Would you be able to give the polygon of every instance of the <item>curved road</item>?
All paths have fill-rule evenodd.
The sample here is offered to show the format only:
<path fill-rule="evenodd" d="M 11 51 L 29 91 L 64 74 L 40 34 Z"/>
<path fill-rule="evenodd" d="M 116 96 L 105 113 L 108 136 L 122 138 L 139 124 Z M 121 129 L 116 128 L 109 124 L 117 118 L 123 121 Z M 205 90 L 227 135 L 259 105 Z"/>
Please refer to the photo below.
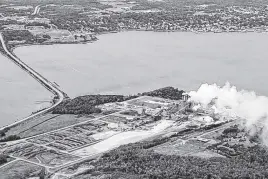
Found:
<path fill-rule="evenodd" d="M 58 99 L 56 103 L 50 107 L 31 115 L 31 116 L 25 118 L 7 126 L 3 127 L 2 129 L 7 127 L 11 127 L 20 123 L 24 121 L 35 117 L 42 114 L 46 113 L 50 111 L 62 102 L 65 98 L 65 97 L 64 93 L 55 86 L 53 84 L 31 68 L 20 60 L 20 59 L 15 56 L 7 49 L 2 33 L 0 31 L 0 37 L 1 45 L 0 47 L 4 47 L 3 48 L 7 56 L 17 65 L 25 71 L 34 78 L 46 88 L 54 94 L 57 98 Z"/>
<path fill-rule="evenodd" d="M 34 15 L 38 15 L 40 10 L 40 5 L 36 6 L 33 13 L 31 14 Z"/>

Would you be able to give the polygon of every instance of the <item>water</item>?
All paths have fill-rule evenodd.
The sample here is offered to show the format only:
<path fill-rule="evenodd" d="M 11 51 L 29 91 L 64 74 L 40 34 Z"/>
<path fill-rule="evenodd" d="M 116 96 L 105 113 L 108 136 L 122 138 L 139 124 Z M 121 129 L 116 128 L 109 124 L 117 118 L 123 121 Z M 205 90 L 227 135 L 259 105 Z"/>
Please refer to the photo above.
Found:
<path fill-rule="evenodd" d="M 49 46 L 40 46 L 20 47 L 14 51 L 20 58 L 46 77 L 60 85 L 61 89 L 66 92 L 69 96 L 73 97 L 86 94 L 99 93 L 106 93 L 129 94 L 146 91 L 166 86 L 174 86 L 181 89 L 190 90 L 196 89 L 203 83 L 217 83 L 222 85 L 227 81 L 241 89 L 241 88 L 255 91 L 259 94 L 268 96 L 268 73 L 266 69 L 268 66 L 268 53 L 267 49 L 268 41 L 268 33 L 223 33 L 219 34 L 211 33 L 200 34 L 190 33 L 180 33 L 132 32 L 122 32 L 124 33 L 108 34 L 99 36 L 99 41 L 88 44 L 57 45 Z"/>
<path fill-rule="evenodd" d="M 2 127 L 28 116 L 34 111 L 39 110 L 39 109 L 50 105 L 49 100 L 50 102 L 52 94 L 49 92 L 42 86 L 38 83 L 30 76 L 18 67 L 12 62 L 8 59 L 0 54 L 0 127 Z"/>
<path fill-rule="evenodd" d="M 99 36 L 99 41 L 87 44 L 56 45 L 46 46 L 28 46 L 17 48 L 15 54 L 37 71 L 53 82 L 57 83 L 63 91 L 67 93 L 70 97 L 75 97 L 80 95 L 101 93 L 112 94 L 133 94 L 166 86 L 174 86 L 188 91 L 197 89 L 202 83 L 215 83 L 222 85 L 227 81 L 241 89 L 254 90 L 259 94 L 268 96 L 268 73 L 266 69 L 268 66 L 268 53 L 267 49 L 268 41 L 268 34 L 264 33 L 225 33 L 221 34 L 207 33 L 203 34 L 187 33 L 123 32 L 125 33 L 109 34 Z M 37 106 L 36 101 L 47 99 L 49 95 L 44 88 L 25 73 L 1 56 L 0 74 L 1 94 L 0 107 L 1 121 L 0 126 L 17 118 L 25 116 L 35 110 Z"/>

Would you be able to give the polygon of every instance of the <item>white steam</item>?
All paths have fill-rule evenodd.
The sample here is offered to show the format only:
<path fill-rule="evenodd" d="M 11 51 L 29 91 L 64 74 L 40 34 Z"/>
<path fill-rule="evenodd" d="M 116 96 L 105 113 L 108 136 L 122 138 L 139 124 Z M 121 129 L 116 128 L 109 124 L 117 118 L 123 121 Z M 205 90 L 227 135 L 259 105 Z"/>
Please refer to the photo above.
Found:
<path fill-rule="evenodd" d="M 231 86 L 228 82 L 222 87 L 218 86 L 215 84 L 210 85 L 208 84 L 203 84 L 197 91 L 193 91 L 188 94 L 192 97 L 189 100 L 193 102 L 199 106 L 206 108 L 210 108 L 214 110 L 214 113 L 222 113 L 227 114 L 231 116 L 237 116 L 244 119 L 245 127 L 247 130 L 253 132 L 254 135 L 256 132 L 261 133 L 260 136 L 264 143 L 268 146 L 268 98 L 264 96 L 256 96 L 255 92 L 251 92 L 244 90 L 238 91 L 235 86 Z M 260 125 L 264 126 L 261 131 L 255 128 Z"/>

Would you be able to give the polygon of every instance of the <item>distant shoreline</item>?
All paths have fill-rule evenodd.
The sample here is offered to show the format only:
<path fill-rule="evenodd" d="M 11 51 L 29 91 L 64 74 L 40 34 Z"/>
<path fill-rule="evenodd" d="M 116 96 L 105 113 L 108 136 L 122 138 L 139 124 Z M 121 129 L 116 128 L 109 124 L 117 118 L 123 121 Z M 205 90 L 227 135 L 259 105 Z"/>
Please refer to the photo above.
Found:
<path fill-rule="evenodd" d="M 10 50 L 14 55 L 14 50 L 19 47 L 29 46 L 40 45 L 52 45 L 69 44 L 86 44 L 95 42 L 93 41 L 89 41 L 87 42 L 59 42 L 55 43 L 51 42 L 46 43 L 38 43 L 26 44 L 22 44 L 14 45 Z M 199 32 L 183 31 L 152 31 L 136 30 L 124 30 L 126 31 L 112 32 L 107 32 L 99 34 L 97 34 L 97 36 L 106 34 L 110 34 L 124 32 L 153 32 L 170 33 L 174 32 L 178 33 L 181 32 L 185 33 L 185 32 L 189 33 L 206 34 L 214 34 L 214 32 Z M 223 34 L 234 33 L 243 33 L 241 32 L 222 32 Z M 254 32 L 249 31 L 245 33 L 257 33 L 259 32 Z M 261 32 L 264 33 L 268 33 L 266 32 Z"/>
<path fill-rule="evenodd" d="M 245 31 L 223 31 L 219 32 L 207 31 L 200 31 L 176 30 L 146 30 L 132 29 L 128 29 L 130 30 L 112 31 L 104 32 L 96 34 L 93 35 L 99 36 L 109 34 L 119 33 L 124 32 L 147 32 L 166 33 L 181 33 L 179 32 L 188 33 L 203 34 L 210 33 L 220 34 L 227 33 L 268 33 L 267 29 L 266 31 L 247 30 Z M 89 40 L 84 42 L 82 41 L 78 41 L 70 42 L 72 41 L 66 42 L 53 42 L 35 43 L 25 43 L 12 45 L 12 46 L 10 50 L 12 53 L 16 48 L 25 46 L 42 45 L 51 45 L 70 44 L 82 44 L 95 43 L 93 42 L 100 40 L 98 39 L 94 40 Z"/>

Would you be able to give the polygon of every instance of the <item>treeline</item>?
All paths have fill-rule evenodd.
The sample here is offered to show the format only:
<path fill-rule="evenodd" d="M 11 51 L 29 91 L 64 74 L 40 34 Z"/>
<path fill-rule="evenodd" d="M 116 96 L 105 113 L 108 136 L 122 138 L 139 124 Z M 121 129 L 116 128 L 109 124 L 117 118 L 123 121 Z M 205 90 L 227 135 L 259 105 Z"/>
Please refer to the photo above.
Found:
<path fill-rule="evenodd" d="M 10 136 L 0 139 L 0 142 L 6 142 L 11 141 L 18 140 L 21 138 L 19 136 L 15 135 L 10 135 Z M 4 135 L 6 134 L 2 134 L 0 135 Z"/>
<path fill-rule="evenodd" d="M 179 100 L 182 98 L 182 94 L 184 91 L 176 89 L 172 87 L 166 87 L 160 89 L 149 92 L 142 93 L 142 94 L 126 96 L 120 95 L 91 95 L 81 96 L 73 99 L 67 100 L 63 102 L 55 108 L 54 109 L 52 113 L 55 114 L 85 114 L 102 113 L 101 109 L 100 109 L 95 106 L 103 104 L 115 102 L 120 102 L 132 99 L 142 95 L 165 98 L 168 99 Z"/>
<path fill-rule="evenodd" d="M 3 33 L 4 38 L 6 42 L 11 41 L 24 41 L 29 44 L 37 42 L 37 43 L 41 43 L 51 38 L 50 36 L 46 34 L 39 35 L 34 35 L 30 32 L 27 30 L 4 30 Z M 46 28 L 44 24 L 42 23 L 32 23 L 36 25 L 33 25 L 29 24 L 25 25 L 25 27 L 38 25 L 43 26 Z"/>
<path fill-rule="evenodd" d="M 158 179 L 169 178 L 174 179 L 181 178 L 190 179 L 194 178 L 211 179 L 239 179 L 262 178 L 268 178 L 268 153 L 266 149 L 257 146 L 249 148 L 240 155 L 232 158 L 211 158 L 207 159 L 189 156 L 165 155 L 156 153 L 151 150 L 147 150 L 142 147 L 147 144 L 141 143 L 136 144 L 131 144 L 123 146 L 111 151 L 104 155 L 98 160 L 91 164 L 95 167 L 75 177 L 78 179 L 85 178 L 89 178 L 93 175 L 97 175 L 102 178 L 141 178 Z"/>
<path fill-rule="evenodd" d="M 107 103 L 116 102 L 120 102 L 134 98 L 135 96 L 112 95 L 85 95 L 87 96 L 82 96 L 72 99 L 68 100 L 63 102 L 55 108 L 54 109 L 52 113 L 55 114 L 85 114 L 100 113 L 102 112 L 101 109 L 100 109 L 95 106 Z"/>
<path fill-rule="evenodd" d="M 164 87 L 166 88 L 161 88 L 153 91 L 147 92 L 142 93 L 143 96 L 148 96 L 159 97 L 167 99 L 176 100 L 181 100 L 182 98 L 182 94 L 185 92 L 182 90 L 178 90 L 177 88 L 171 87 Z"/>
<path fill-rule="evenodd" d="M 31 33 L 27 30 L 6 30 L 2 31 L 3 33 L 3 35 L 5 39 L 5 41 L 20 41 L 25 40 L 27 43 L 34 42 L 35 37 L 34 37 L 32 33 Z"/>
<path fill-rule="evenodd" d="M 8 162 L 7 157 L 6 155 L 0 154 L 0 167 L 3 163 L 4 164 Z"/>

